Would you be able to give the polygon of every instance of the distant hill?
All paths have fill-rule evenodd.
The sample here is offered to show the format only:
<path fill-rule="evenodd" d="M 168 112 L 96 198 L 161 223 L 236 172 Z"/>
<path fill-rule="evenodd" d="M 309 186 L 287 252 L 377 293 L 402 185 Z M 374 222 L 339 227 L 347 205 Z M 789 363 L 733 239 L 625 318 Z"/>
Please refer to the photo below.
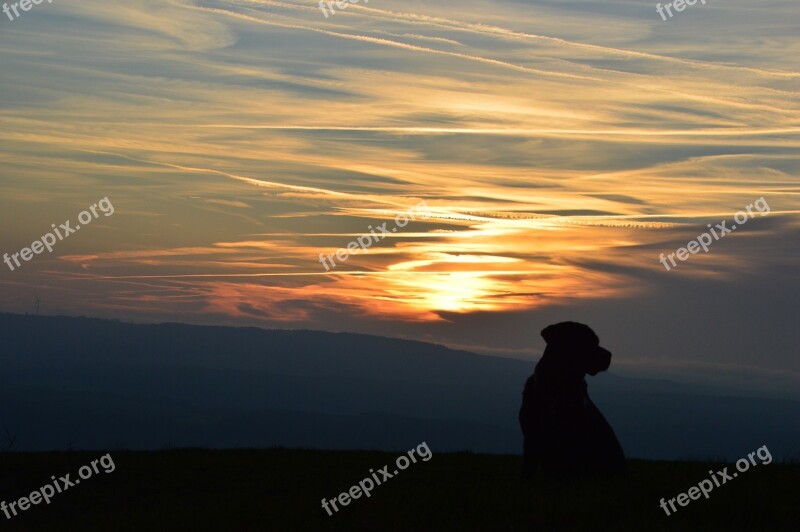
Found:
<path fill-rule="evenodd" d="M 427 343 L 356 334 L 198 326 L 178 324 L 138 325 L 98 319 L 0 314 L 1 346 L 0 359 L 0 423 L 16 436 L 18 450 L 87 449 L 151 449 L 194 446 L 217 448 L 285 446 L 313 448 L 401 450 L 425 440 L 441 451 L 466 450 L 497 453 L 519 453 L 521 438 L 516 418 L 523 384 L 533 369 L 532 363 L 478 355 Z M 605 373 L 589 380 L 590 394 L 612 424 L 629 456 L 654 459 L 719 458 L 734 460 L 766 443 L 777 459 L 800 451 L 800 402 L 790 400 L 716 396 L 701 393 L 696 387 L 664 381 L 628 379 Z"/>

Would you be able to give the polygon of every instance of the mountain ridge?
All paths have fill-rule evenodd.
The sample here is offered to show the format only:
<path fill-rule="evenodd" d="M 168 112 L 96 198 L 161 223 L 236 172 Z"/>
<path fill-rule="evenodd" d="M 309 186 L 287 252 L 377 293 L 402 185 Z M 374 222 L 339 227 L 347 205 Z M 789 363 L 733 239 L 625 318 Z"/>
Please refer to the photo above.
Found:
<path fill-rule="evenodd" d="M 420 341 L 341 332 L 272 330 L 249 327 L 203 326 L 183 324 L 132 324 L 101 319 L 0 314 L 0 331 L 6 339 L 0 359 L 4 370 L 0 378 L 0 422 L 11 427 L 26 450 L 62 449 L 68 441 L 85 448 L 102 448 L 112 441 L 121 447 L 157 449 L 172 441 L 184 446 L 237 447 L 285 446 L 395 450 L 429 437 L 440 449 L 518 454 L 521 440 L 516 419 L 522 388 L 534 365 L 529 362 L 480 355 Z M 588 379 L 590 394 L 612 424 L 631 457 L 663 459 L 728 456 L 774 441 L 777 455 L 791 454 L 800 437 L 800 402 L 781 399 L 704 395 L 695 387 L 670 381 L 635 379 L 605 373 Z M 53 422 L 51 412 L 57 411 L 61 421 Z M 85 421 L 88 414 L 102 422 Z"/>

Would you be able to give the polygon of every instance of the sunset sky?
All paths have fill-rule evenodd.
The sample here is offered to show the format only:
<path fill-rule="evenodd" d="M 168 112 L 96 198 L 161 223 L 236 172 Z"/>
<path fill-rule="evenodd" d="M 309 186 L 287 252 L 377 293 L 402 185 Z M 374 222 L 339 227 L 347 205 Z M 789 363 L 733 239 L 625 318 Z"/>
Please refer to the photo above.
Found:
<path fill-rule="evenodd" d="M 430 341 L 481 353 L 536 360 L 544 345 L 537 332 L 550 323 L 570 318 L 592 325 L 615 356 L 613 369 L 623 374 L 717 381 L 763 388 L 800 386 L 797 268 L 800 264 L 800 64 L 798 1 L 708 0 L 663 22 L 651 0 L 429 1 L 369 0 L 325 17 L 315 1 L 56 0 L 36 5 L 13 22 L 0 13 L 0 253 L 13 254 L 106 196 L 116 209 L 13 271 L 0 262 L 0 311 L 31 313 L 36 292 L 44 314 L 84 315 L 140 322 L 162 321 L 357 332 Z M 667 272 L 658 255 L 670 253 L 763 196 L 771 209 Z M 414 207 L 424 199 L 431 216 L 413 222 L 327 272 L 319 259 Z"/>

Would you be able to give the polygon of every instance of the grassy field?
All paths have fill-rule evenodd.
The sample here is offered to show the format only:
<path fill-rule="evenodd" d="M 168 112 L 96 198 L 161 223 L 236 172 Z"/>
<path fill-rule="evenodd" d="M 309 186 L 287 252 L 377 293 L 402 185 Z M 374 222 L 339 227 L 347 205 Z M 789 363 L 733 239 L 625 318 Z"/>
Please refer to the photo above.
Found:
<path fill-rule="evenodd" d="M 519 457 L 461 453 L 435 454 L 428 462 L 417 462 L 373 490 L 370 498 L 360 497 L 330 517 L 321 506 L 321 498 L 331 499 L 387 464 L 393 474 L 398 453 L 322 451 L 272 449 L 228 451 L 187 450 L 111 453 L 116 469 L 111 473 L 100 472 L 53 498 L 51 504 L 39 503 L 9 520 L 0 512 L 0 530 L 425 530 L 637 530 L 733 530 L 772 531 L 797 530 L 800 522 L 800 465 L 758 465 L 711 492 L 709 500 L 701 498 L 668 517 L 659 506 L 660 499 L 674 497 L 709 477 L 708 469 L 735 468 L 730 464 L 630 461 L 627 479 L 559 485 L 539 481 L 524 485 L 519 478 Z M 74 482 L 80 468 L 103 455 L 99 451 L 38 454 L 18 453 L 0 454 L 0 501 L 11 502 L 68 473 Z"/>

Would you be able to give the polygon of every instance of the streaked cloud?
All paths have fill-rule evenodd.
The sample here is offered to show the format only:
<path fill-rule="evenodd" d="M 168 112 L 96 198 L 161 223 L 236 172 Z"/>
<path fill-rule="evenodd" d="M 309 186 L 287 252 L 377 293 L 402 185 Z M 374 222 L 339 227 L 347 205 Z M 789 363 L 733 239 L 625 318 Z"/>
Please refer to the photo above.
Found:
<path fill-rule="evenodd" d="M 460 339 L 473 316 L 498 317 L 647 299 L 677 281 L 732 280 L 752 274 L 781 278 L 798 257 L 780 251 L 798 232 L 800 120 L 796 27 L 800 6 L 793 2 L 728 0 L 688 11 L 664 24 L 647 2 L 381 1 L 353 5 L 326 20 L 313 1 L 209 0 L 57 2 L 0 28 L 0 92 L 3 252 L 14 252 L 106 194 L 115 203 L 116 214 L 0 279 L 7 311 L 27 309 L 29 292 L 39 288 L 51 310 L 142 319 L 227 320 L 272 325 L 361 330 L 393 335 L 423 330 L 429 339 L 501 352 L 527 350 L 485 337 Z M 667 274 L 656 259 L 764 195 L 770 203 L 771 215 Z M 318 260 L 425 199 L 433 216 L 413 223 L 327 273 Z"/>

